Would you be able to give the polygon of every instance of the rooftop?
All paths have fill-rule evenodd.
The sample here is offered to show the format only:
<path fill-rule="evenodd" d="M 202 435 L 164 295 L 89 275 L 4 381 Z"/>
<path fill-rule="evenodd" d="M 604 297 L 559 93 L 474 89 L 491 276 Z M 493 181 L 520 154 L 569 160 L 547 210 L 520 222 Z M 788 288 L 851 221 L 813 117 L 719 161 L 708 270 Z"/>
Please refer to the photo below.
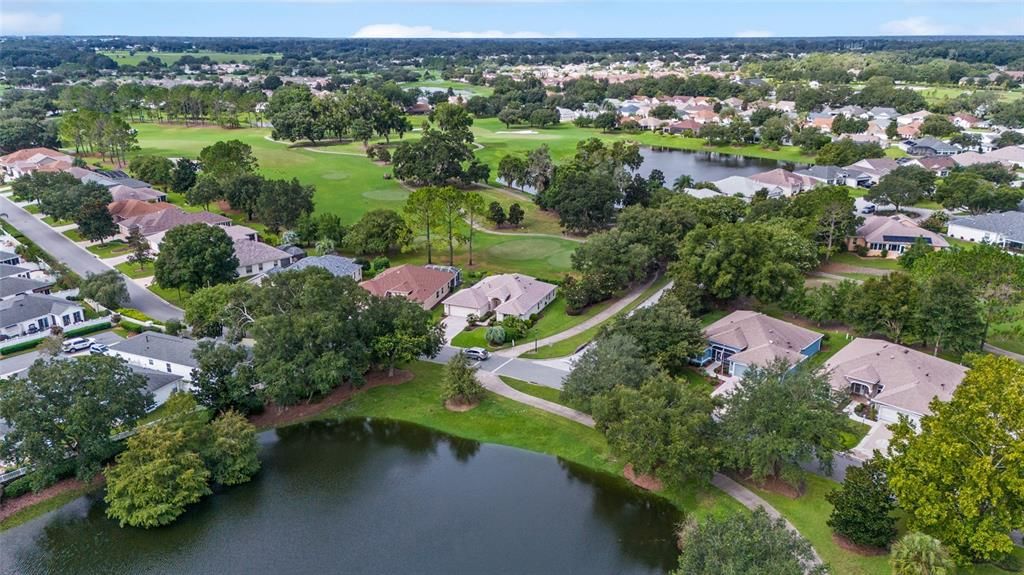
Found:
<path fill-rule="evenodd" d="M 713 323 L 703 331 L 710 342 L 728 347 L 738 351 L 729 359 L 747 365 L 765 365 L 778 358 L 783 359 L 792 365 L 804 358 L 800 352 L 824 336 L 819 333 L 757 312 L 746 310 L 738 310 Z"/>
<path fill-rule="evenodd" d="M 372 279 L 360 283 L 360 286 L 376 296 L 384 297 L 390 294 L 403 296 L 413 301 L 424 302 L 451 282 L 454 277 L 454 273 L 407 264 L 385 270 Z"/>
<path fill-rule="evenodd" d="M 192 356 L 193 351 L 198 345 L 197 341 L 157 332 L 144 332 L 128 339 L 109 346 L 110 350 L 186 366 L 197 367 L 198 363 Z"/>
<path fill-rule="evenodd" d="M 939 234 L 920 227 L 911 219 L 903 215 L 883 216 L 872 215 L 867 217 L 862 225 L 857 228 L 856 236 L 864 238 L 868 243 L 883 243 L 887 242 L 906 243 L 912 243 L 917 238 L 923 238 L 931 245 L 937 247 L 949 247 L 948 242 Z M 909 237 L 910 241 L 906 241 Z"/>
<path fill-rule="evenodd" d="M 957 225 L 996 233 L 1018 242 L 1024 242 L 1024 212 L 1012 211 L 993 213 L 956 218 L 950 221 L 950 225 Z"/>
<path fill-rule="evenodd" d="M 70 310 L 81 309 L 75 302 L 54 296 L 39 294 L 24 294 L 0 302 L 0 326 L 9 326 L 41 317 L 50 314 L 59 316 Z"/>
<path fill-rule="evenodd" d="M 335 255 L 325 255 L 321 256 L 313 256 L 302 259 L 285 269 L 271 270 L 272 273 L 284 271 L 301 270 L 309 268 L 320 268 L 326 270 L 336 277 L 351 276 L 357 273 L 362 274 L 362 267 L 349 258 Z"/>

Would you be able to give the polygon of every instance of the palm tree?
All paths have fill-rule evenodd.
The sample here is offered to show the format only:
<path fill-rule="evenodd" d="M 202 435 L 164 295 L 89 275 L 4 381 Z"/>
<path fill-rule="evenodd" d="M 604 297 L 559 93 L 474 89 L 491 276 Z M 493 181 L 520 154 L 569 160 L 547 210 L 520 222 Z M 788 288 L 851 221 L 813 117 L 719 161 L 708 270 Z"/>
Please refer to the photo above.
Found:
<path fill-rule="evenodd" d="M 683 174 L 676 178 L 673 183 L 673 188 L 672 188 L 674 192 L 683 192 L 684 189 L 693 187 L 695 183 L 693 177 L 689 175 Z"/>
<path fill-rule="evenodd" d="M 891 562 L 893 575 L 951 575 L 955 569 L 955 565 L 939 541 L 934 538 L 919 532 L 910 532 L 892 547 Z"/>

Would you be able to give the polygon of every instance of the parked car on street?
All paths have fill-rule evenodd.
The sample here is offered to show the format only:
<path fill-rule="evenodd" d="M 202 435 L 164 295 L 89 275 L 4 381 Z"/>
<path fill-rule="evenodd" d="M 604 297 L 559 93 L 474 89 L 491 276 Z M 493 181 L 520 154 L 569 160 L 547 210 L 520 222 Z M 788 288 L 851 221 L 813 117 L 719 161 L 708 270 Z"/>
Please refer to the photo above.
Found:
<path fill-rule="evenodd" d="M 465 349 L 463 353 L 470 359 L 480 361 L 484 361 L 488 359 L 490 355 L 488 351 L 482 348 L 476 347 L 472 348 Z"/>
<path fill-rule="evenodd" d="M 104 344 L 100 343 L 93 343 L 89 349 L 90 354 L 97 355 L 106 355 L 109 350 L 108 346 Z"/>
<path fill-rule="evenodd" d="M 862 208 L 861 211 L 862 214 L 872 214 L 876 212 L 877 206 L 874 204 L 868 204 Z"/>
<path fill-rule="evenodd" d="M 90 338 L 75 338 L 65 341 L 62 348 L 65 353 L 74 353 L 88 349 L 96 342 Z"/>

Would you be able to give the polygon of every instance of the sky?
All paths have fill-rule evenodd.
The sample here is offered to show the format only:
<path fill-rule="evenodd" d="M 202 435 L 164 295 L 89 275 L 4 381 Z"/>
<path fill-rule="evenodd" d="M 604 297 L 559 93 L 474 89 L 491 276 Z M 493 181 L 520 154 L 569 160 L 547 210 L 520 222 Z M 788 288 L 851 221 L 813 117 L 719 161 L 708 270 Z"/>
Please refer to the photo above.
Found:
<path fill-rule="evenodd" d="M 330 38 L 369 37 L 386 38 L 407 37 L 506 38 L 529 37 L 772 37 L 918 35 L 1024 35 L 1024 0 L 637 0 L 291 0 L 0 0 L 0 35 L 247 36 L 325 37 Z"/>

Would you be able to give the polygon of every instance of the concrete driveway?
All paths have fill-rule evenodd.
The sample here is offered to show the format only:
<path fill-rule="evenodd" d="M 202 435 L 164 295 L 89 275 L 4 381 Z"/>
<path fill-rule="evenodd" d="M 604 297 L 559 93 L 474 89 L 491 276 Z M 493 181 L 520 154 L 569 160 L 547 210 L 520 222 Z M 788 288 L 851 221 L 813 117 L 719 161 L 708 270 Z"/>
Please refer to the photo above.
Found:
<path fill-rule="evenodd" d="M 10 375 L 24 370 L 31 366 L 42 355 L 37 351 L 32 351 L 8 358 L 0 360 L 0 377 L 6 377 Z M 84 337 L 92 338 L 99 343 L 110 345 L 124 340 L 123 338 L 111 331 L 107 331 L 89 335 Z M 86 355 L 89 351 L 84 351 L 74 354 L 61 354 L 60 358 L 72 357 L 72 355 Z"/>
<path fill-rule="evenodd" d="M 72 241 L 17 205 L 7 197 L 0 195 L 0 216 L 34 242 L 42 249 L 80 275 L 104 273 L 113 269 L 101 261 L 94 255 Z M 130 299 L 130 305 L 149 316 L 158 320 L 182 319 L 183 311 L 167 302 L 148 290 L 131 281 L 126 281 Z"/>

